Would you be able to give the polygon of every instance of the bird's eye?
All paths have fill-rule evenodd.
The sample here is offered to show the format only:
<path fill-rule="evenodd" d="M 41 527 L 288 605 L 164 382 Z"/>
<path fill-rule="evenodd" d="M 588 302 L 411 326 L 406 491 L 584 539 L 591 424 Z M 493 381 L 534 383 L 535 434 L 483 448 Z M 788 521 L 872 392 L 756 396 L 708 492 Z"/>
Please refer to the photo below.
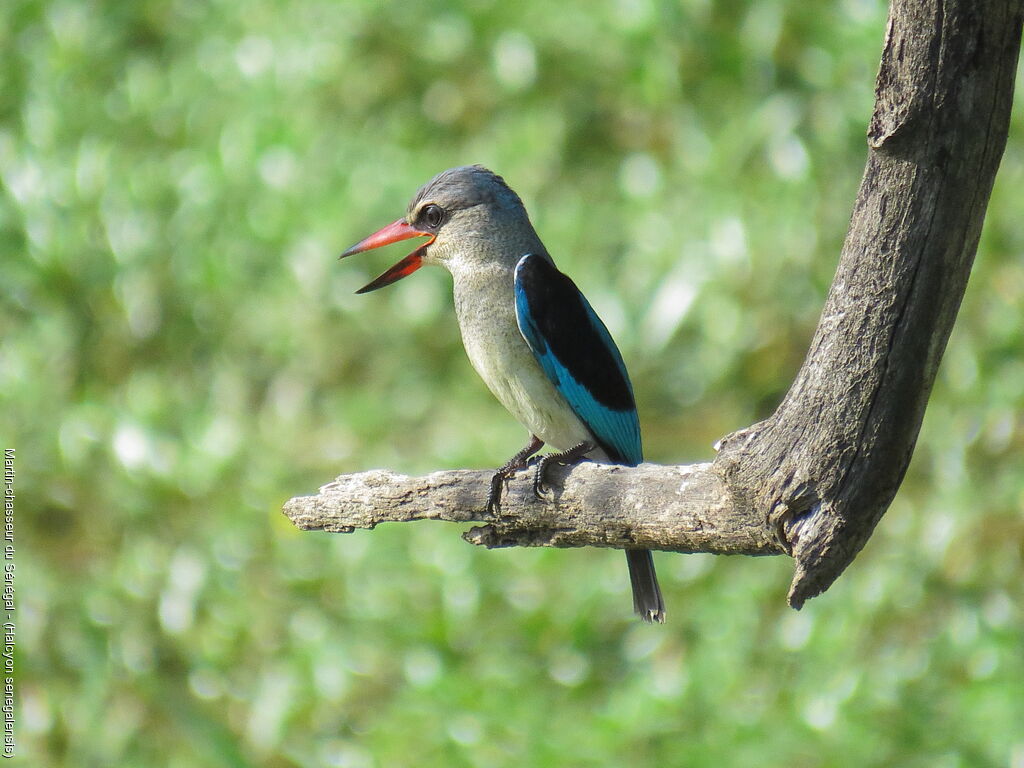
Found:
<path fill-rule="evenodd" d="M 444 211 L 439 205 L 431 204 L 424 207 L 420 214 L 420 219 L 429 229 L 435 229 L 440 226 L 444 217 Z"/>

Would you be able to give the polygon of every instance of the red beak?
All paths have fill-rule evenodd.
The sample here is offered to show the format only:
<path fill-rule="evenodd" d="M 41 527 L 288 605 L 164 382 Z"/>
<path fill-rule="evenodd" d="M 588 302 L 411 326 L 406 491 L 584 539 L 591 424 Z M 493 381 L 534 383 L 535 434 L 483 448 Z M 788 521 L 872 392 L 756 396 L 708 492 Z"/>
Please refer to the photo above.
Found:
<path fill-rule="evenodd" d="M 339 258 L 345 257 L 415 237 L 430 237 L 429 241 L 418 248 L 367 285 L 355 292 L 358 294 L 363 294 L 391 284 L 411 274 L 422 266 L 422 260 L 426 247 L 432 243 L 435 236 L 430 233 L 417 230 L 403 219 L 399 219 L 364 239 L 343 252 Z"/>

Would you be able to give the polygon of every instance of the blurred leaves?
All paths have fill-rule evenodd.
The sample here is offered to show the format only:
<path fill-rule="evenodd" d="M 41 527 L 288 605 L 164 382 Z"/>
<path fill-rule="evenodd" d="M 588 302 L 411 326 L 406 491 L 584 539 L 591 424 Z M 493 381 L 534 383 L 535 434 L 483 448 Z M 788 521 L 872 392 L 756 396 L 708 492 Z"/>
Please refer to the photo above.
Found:
<path fill-rule="evenodd" d="M 800 365 L 830 279 L 860 175 L 886 8 L 873 0 L 736 2 L 628 0 L 587 3 L 212 2 L 153 0 L 130 3 L 9 0 L 0 11 L 0 435 L 17 450 L 19 563 L 19 752 L 35 764 L 196 766 L 593 765 L 1022 765 L 1022 519 L 1024 234 L 1018 210 L 1024 158 L 1019 107 L 974 271 L 905 486 L 870 544 L 836 586 L 797 615 L 784 607 L 787 561 L 659 555 L 671 623 L 652 629 L 632 621 L 620 554 L 594 551 L 473 551 L 450 526 L 418 525 L 343 536 L 298 534 L 279 513 L 280 503 L 341 473 L 382 466 L 412 473 L 443 467 L 500 465 L 524 437 L 467 366 L 451 314 L 448 276 L 431 270 L 369 298 L 351 293 L 396 258 L 392 252 L 335 263 L 340 250 L 400 214 L 417 186 L 447 166 L 480 161 L 501 173 L 523 197 L 545 242 L 610 324 L 634 376 L 649 459 L 662 462 L 707 459 L 717 437 L 771 413 Z"/>

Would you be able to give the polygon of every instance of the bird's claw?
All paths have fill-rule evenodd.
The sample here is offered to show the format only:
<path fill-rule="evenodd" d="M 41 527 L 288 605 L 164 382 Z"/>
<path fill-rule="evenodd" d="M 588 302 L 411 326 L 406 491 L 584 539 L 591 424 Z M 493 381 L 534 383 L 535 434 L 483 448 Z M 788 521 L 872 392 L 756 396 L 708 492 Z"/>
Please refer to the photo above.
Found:
<path fill-rule="evenodd" d="M 534 478 L 534 494 L 540 500 L 549 502 L 554 501 L 555 497 L 554 489 L 544 481 L 548 469 L 552 464 L 567 465 L 572 465 L 583 459 L 585 455 L 595 449 L 595 444 L 588 442 L 583 442 L 565 451 L 546 455 L 540 458 L 536 463 Z"/>
<path fill-rule="evenodd" d="M 543 446 L 543 442 L 535 436 L 531 435 L 531 440 L 529 444 L 516 454 L 492 476 L 486 510 L 489 515 L 496 516 L 501 514 L 501 497 L 507 483 L 516 472 L 531 465 L 535 459 L 529 458 Z"/>
<path fill-rule="evenodd" d="M 540 465 L 538 463 L 537 471 L 535 475 L 533 487 L 534 494 L 537 499 L 548 502 L 554 500 L 554 491 L 548 484 L 544 482 Z"/>
<path fill-rule="evenodd" d="M 496 471 L 491 480 L 489 494 L 486 509 L 487 514 L 498 517 L 501 513 L 501 497 L 507 482 L 512 474 L 503 468 Z"/>

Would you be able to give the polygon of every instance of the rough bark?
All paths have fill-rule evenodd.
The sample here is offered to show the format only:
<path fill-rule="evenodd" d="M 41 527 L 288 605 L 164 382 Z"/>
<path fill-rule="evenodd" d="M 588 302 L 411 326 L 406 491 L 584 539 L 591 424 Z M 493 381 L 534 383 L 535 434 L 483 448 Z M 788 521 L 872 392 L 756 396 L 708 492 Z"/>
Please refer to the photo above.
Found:
<path fill-rule="evenodd" d="M 628 468 L 584 464 L 565 474 L 565 488 L 554 504 L 534 499 L 526 472 L 512 480 L 500 520 L 490 520 L 484 511 L 490 473 L 453 471 L 413 479 L 381 472 L 341 477 L 316 496 L 291 499 L 284 510 L 300 527 L 339 530 L 373 526 L 385 520 L 435 519 L 490 522 L 467 533 L 467 539 L 488 546 L 520 545 L 641 547 L 671 551 L 758 554 L 791 553 L 797 564 L 789 599 L 794 608 L 827 588 L 860 551 L 894 497 L 909 463 L 941 356 L 965 290 L 994 178 L 1006 141 L 1022 24 L 1022 0 L 895 0 L 891 6 L 868 137 L 868 159 L 838 269 L 806 359 L 784 401 L 769 419 L 723 438 L 714 464 Z"/>
<path fill-rule="evenodd" d="M 380 470 L 343 476 L 320 489 L 319 495 L 293 498 L 285 505 L 284 512 L 299 528 L 342 532 L 375 527 L 378 523 L 433 519 L 455 522 L 488 522 L 465 533 L 466 540 L 489 547 L 528 546 L 650 548 L 680 552 L 712 552 L 722 554 L 779 554 L 784 551 L 763 523 L 737 511 L 720 475 L 708 464 L 666 467 L 647 463 L 635 468 L 585 462 L 570 470 L 555 468 L 550 474 L 556 499 L 551 503 L 534 498 L 532 472 L 521 472 L 507 485 L 501 514 L 493 517 L 484 510 L 493 471 L 454 470 L 414 478 Z"/>
<path fill-rule="evenodd" d="M 772 418 L 725 438 L 715 463 L 743 503 L 768 514 L 792 549 L 797 569 L 788 599 L 796 607 L 828 587 L 862 548 L 900 486 L 912 453 L 935 375 L 967 284 L 994 178 L 1006 141 L 1021 31 L 1021 2 L 917 1 L 893 2 L 876 87 L 875 109 L 868 132 L 869 157 L 834 280 L 808 354 L 789 393 Z"/>

